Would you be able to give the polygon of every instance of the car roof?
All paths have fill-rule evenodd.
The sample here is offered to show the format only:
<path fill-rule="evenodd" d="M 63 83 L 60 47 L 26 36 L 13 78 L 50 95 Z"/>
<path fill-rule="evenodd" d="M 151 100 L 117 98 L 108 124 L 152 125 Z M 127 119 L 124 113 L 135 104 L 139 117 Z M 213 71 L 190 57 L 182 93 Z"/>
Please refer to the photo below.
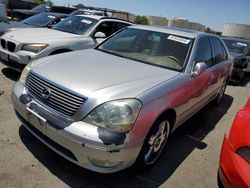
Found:
<path fill-rule="evenodd" d="M 46 12 L 42 13 L 39 14 L 45 14 L 58 17 L 64 17 L 65 15 L 65 17 L 69 15 L 67 14 L 62 13 L 50 12 Z"/>
<path fill-rule="evenodd" d="M 99 21 L 100 20 L 105 20 L 103 19 L 108 20 L 114 20 L 122 22 L 124 22 L 132 24 L 131 22 L 124 20 L 116 18 L 106 16 L 92 15 L 78 14 L 76 15 L 72 15 L 75 16 L 79 16 L 89 18 L 95 19 Z"/>
<path fill-rule="evenodd" d="M 134 26 L 130 26 L 130 28 L 133 28 L 146 30 L 160 32 L 172 34 L 177 35 L 184 36 L 190 38 L 197 38 L 199 36 L 204 36 L 202 35 L 211 36 L 215 36 L 217 35 L 202 32 L 193 30 L 179 28 L 173 27 L 161 26 L 143 25 L 132 25 Z"/>
<path fill-rule="evenodd" d="M 226 39 L 236 41 L 242 42 L 249 43 L 250 46 L 250 39 L 247 39 L 235 37 L 225 36 L 221 36 L 222 39 Z"/>

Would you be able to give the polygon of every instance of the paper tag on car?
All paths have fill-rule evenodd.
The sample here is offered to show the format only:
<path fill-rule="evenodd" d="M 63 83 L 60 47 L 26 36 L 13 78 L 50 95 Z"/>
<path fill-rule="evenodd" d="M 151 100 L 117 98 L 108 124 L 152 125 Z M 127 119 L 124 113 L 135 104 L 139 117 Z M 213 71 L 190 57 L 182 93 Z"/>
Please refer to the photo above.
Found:
<path fill-rule="evenodd" d="M 182 43 L 185 44 L 187 44 L 192 40 L 184 38 L 172 35 L 169 35 L 167 39 Z"/>
<path fill-rule="evenodd" d="M 89 20 L 84 19 L 80 21 L 87 24 L 91 24 L 93 22 Z"/>
<path fill-rule="evenodd" d="M 237 42 L 237 45 L 242 46 L 247 46 L 247 44 L 239 42 Z"/>

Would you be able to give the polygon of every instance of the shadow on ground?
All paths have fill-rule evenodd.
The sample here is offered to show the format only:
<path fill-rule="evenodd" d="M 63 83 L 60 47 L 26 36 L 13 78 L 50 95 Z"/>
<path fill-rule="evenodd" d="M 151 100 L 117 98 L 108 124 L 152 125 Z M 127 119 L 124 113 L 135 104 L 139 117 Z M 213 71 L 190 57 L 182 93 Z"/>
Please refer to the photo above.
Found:
<path fill-rule="evenodd" d="M 226 114 L 234 99 L 226 94 L 219 106 L 214 106 L 210 104 L 203 109 L 190 119 L 174 132 L 170 138 L 167 146 L 158 162 L 151 168 L 140 172 L 133 169 L 128 169 L 118 173 L 112 174 L 99 174 L 84 169 L 64 159 L 49 149 L 34 137 L 22 126 L 19 128 L 19 134 L 22 141 L 32 154 L 53 174 L 70 187 L 144 187 L 142 188 L 151 187 L 158 187 L 169 178 L 194 149 L 205 149 L 208 145 L 202 141 L 216 126 L 219 120 Z"/>
<path fill-rule="evenodd" d="M 17 81 L 19 78 L 21 74 L 22 73 L 9 68 L 3 68 L 2 71 L 3 74 L 8 78 L 14 81 Z"/>

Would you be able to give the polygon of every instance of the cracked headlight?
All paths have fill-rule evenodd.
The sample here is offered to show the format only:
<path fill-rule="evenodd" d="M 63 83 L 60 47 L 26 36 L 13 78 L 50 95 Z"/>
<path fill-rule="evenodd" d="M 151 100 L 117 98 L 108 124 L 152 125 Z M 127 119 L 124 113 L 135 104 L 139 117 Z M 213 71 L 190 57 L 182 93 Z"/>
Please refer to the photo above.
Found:
<path fill-rule="evenodd" d="M 126 132 L 130 131 L 133 127 L 136 120 L 139 114 L 142 105 L 140 101 L 136 99 L 125 99 L 123 100 L 118 100 L 105 103 L 101 105 L 96 108 L 86 116 L 83 120 L 84 122 L 108 129 L 112 131 L 121 132 Z"/>
<path fill-rule="evenodd" d="M 22 47 L 21 50 L 28 51 L 35 53 L 39 53 L 40 52 L 49 46 L 48 44 L 41 44 L 37 43 L 39 44 L 27 44 Z"/>

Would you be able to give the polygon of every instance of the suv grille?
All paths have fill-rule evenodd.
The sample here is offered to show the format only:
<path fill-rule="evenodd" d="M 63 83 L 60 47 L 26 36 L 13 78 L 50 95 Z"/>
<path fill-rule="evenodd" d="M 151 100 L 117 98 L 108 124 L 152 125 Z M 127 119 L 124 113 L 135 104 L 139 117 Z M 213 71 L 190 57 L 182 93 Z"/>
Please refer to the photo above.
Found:
<path fill-rule="evenodd" d="M 28 77 L 27 86 L 29 93 L 31 94 L 40 101 L 59 112 L 67 116 L 72 116 L 80 107 L 84 102 L 85 98 L 82 97 L 67 91 L 59 87 L 54 84 L 47 81 L 39 77 L 33 73 L 30 73 Z M 49 94 L 45 92 L 45 90 L 49 90 Z"/>
<path fill-rule="evenodd" d="M 6 49 L 6 41 L 3 39 L 1 39 L 1 45 L 3 49 Z"/>
<path fill-rule="evenodd" d="M 7 48 L 10 52 L 14 52 L 16 47 L 16 44 L 12 42 L 8 41 L 7 44 Z"/>

